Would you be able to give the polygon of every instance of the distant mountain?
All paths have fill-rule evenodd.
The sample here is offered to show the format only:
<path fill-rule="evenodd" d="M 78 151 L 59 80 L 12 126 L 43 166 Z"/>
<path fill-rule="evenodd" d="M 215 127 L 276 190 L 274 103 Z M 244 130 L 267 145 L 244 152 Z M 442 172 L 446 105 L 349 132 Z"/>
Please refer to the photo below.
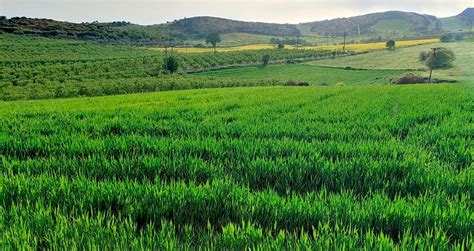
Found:
<path fill-rule="evenodd" d="M 440 34 L 447 31 L 458 32 L 466 32 L 470 30 L 474 20 L 474 8 L 468 8 L 458 15 L 446 18 L 439 18 L 429 15 L 425 15 L 409 12 L 391 11 L 351 17 L 297 24 L 280 24 L 257 22 L 249 22 L 213 17 L 199 17 L 187 18 L 163 24 L 151 25 L 140 25 L 123 22 L 100 23 L 96 22 L 90 23 L 78 23 L 64 22 L 47 19 L 40 19 L 21 17 L 8 18 L 0 15 L 0 32 L 75 39 L 90 40 L 105 43 L 132 44 L 137 45 L 153 45 L 166 44 L 189 40 L 201 39 L 211 32 L 217 32 L 223 34 L 241 34 L 262 35 L 280 37 L 314 36 L 319 37 L 341 37 L 344 33 L 350 36 L 365 36 L 387 38 L 413 37 Z"/>
<path fill-rule="evenodd" d="M 198 37 L 203 37 L 211 32 L 226 33 L 243 33 L 276 36 L 297 36 L 301 34 L 296 25 L 290 24 L 280 24 L 256 22 L 248 22 L 212 17 L 195 17 L 178 20 L 170 24 L 170 28 L 189 36 Z"/>
<path fill-rule="evenodd" d="M 0 17 L 0 33 L 3 32 L 17 34 L 33 35 L 47 37 L 63 38 L 85 40 L 91 40 L 104 43 L 125 44 L 156 44 L 169 38 L 170 32 L 164 28 L 144 29 L 145 26 L 134 25 L 128 22 L 122 22 L 100 23 L 96 22 L 90 23 L 75 23 L 59 21 L 48 19 L 43 19 L 20 17 L 16 17 L 8 19 L 4 17 Z"/>
<path fill-rule="evenodd" d="M 474 8 L 468 8 L 465 10 L 460 14 L 457 16 L 463 18 L 467 22 L 470 24 L 474 24 Z"/>
<path fill-rule="evenodd" d="M 122 22 L 100 23 L 96 22 L 90 23 L 75 23 L 59 21 L 48 19 L 43 19 L 20 17 L 16 17 L 8 19 L 4 17 L 0 17 L 0 32 L 62 38 L 89 40 L 107 43 L 132 44 L 155 44 L 166 43 L 169 41 L 177 41 L 201 38 L 212 32 L 216 32 L 224 34 L 229 33 L 242 33 L 275 36 L 296 36 L 301 35 L 299 30 L 296 25 L 288 24 L 279 24 L 255 22 L 247 22 L 211 17 L 197 17 L 184 19 L 165 24 L 149 25 L 138 25 L 127 22 Z"/>
<path fill-rule="evenodd" d="M 452 17 L 442 18 L 440 19 L 442 23 L 443 27 L 444 30 L 451 31 L 470 31 L 472 26 L 474 23 L 474 8 L 468 8 L 458 15 Z"/>
<path fill-rule="evenodd" d="M 439 19 L 434 16 L 417 14 L 417 13 L 394 11 L 387 11 L 389 12 L 376 13 L 346 18 L 341 18 L 330 20 L 320 21 L 303 24 L 304 25 L 309 25 L 311 32 L 321 35 L 330 35 L 341 36 L 345 33 L 348 35 L 361 35 L 386 34 L 388 33 L 401 36 L 406 35 L 410 36 L 417 35 L 422 35 L 439 33 L 442 29 L 442 25 Z"/>

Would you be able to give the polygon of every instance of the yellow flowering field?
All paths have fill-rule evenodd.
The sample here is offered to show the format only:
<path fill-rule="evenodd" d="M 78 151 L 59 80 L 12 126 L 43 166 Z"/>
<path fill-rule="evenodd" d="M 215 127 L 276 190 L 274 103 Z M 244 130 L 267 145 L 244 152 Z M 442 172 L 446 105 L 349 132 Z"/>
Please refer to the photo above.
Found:
<path fill-rule="evenodd" d="M 385 42 L 377 42 L 375 43 L 368 43 L 346 44 L 346 50 L 350 50 L 360 52 L 376 50 L 385 49 Z M 253 44 L 251 45 L 246 45 L 230 47 L 218 47 L 217 51 L 222 52 L 237 51 L 248 50 L 252 50 L 271 49 L 276 47 L 272 44 Z M 406 47 L 410 46 L 426 44 L 439 42 L 439 38 L 433 38 L 431 39 L 426 39 L 408 40 L 396 41 L 396 47 Z M 317 46 L 308 46 L 298 47 L 298 49 L 319 50 L 342 50 L 342 45 L 319 45 Z M 214 50 L 211 48 L 173 48 L 173 51 L 185 53 L 198 53 L 211 52 Z M 297 46 L 286 46 L 287 49 L 297 49 Z M 164 48 L 152 48 L 152 50 L 164 51 Z"/>

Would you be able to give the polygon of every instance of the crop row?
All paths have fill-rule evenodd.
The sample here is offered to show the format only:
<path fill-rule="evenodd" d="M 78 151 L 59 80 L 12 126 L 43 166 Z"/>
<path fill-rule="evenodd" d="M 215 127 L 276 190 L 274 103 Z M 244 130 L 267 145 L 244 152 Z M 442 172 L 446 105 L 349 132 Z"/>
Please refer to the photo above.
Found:
<path fill-rule="evenodd" d="M 60 83 L 67 84 L 74 81 L 79 82 L 98 80 L 121 79 L 135 77 L 150 77 L 160 75 L 160 71 L 162 62 L 162 56 L 147 57 L 103 60 L 52 62 L 35 62 L 31 63 L 27 61 L 19 62 L 3 63 L 0 78 L 3 87 L 7 86 L 43 85 L 56 81 Z M 233 52 L 218 54 L 197 54 L 179 55 L 183 70 L 204 70 L 208 68 L 228 67 L 230 66 L 260 64 L 261 58 L 263 54 L 270 54 L 272 61 L 311 60 L 329 56 L 329 54 L 315 51 L 280 51 L 275 50 L 271 51 L 245 52 Z"/>
<path fill-rule="evenodd" d="M 209 88 L 234 87 L 259 86 L 267 86 L 282 85 L 284 81 L 267 80 L 245 81 L 226 79 L 220 79 L 199 77 L 190 75 L 178 75 L 174 76 L 148 77 L 134 77 L 118 79 L 111 79 L 84 81 L 69 80 L 66 84 L 58 81 L 46 81 L 42 84 L 35 84 L 20 86 L 6 86 L 1 89 L 0 96 L 0 100 L 43 99 L 59 98 L 82 97 L 88 97 L 123 94 L 151 92 L 161 91 Z"/>
<path fill-rule="evenodd" d="M 272 85 L 272 83 L 254 83 L 257 81 L 230 81 L 233 83 L 224 83 L 220 80 L 202 77 L 174 78 L 163 75 L 162 66 L 165 53 L 143 49 L 120 46 L 96 45 L 89 43 L 26 37 L 24 42 L 22 36 L 18 36 L 2 34 L 0 38 L 0 48 L 7 53 L 0 61 L 0 100 L 55 98 L 83 96 L 97 96 L 114 94 L 135 93 L 162 90 L 185 89 L 202 86 L 209 87 Z M 326 51 L 302 50 L 274 50 L 243 51 L 220 53 L 176 54 L 180 63 L 180 72 L 182 73 L 260 64 L 263 55 L 270 55 L 270 63 L 291 63 L 331 57 L 334 55 Z"/>
<path fill-rule="evenodd" d="M 0 200 L 1 244 L 11 248 L 145 248 L 209 248 L 224 249 L 253 248 L 342 248 L 473 249 L 473 212 L 472 123 L 473 115 L 472 86 L 465 84 L 437 85 L 342 87 L 271 87 L 208 89 L 88 98 L 0 102 Z"/>
<path fill-rule="evenodd" d="M 68 220 L 80 218 L 84 215 L 112 215 L 120 220 L 131 220 L 135 226 L 134 230 L 145 229 L 150 225 L 159 227 L 164 219 L 182 227 L 190 225 L 202 231 L 209 227 L 219 229 L 233 223 L 249 222 L 267 231 L 292 233 L 305 230 L 309 233 L 320 224 L 327 224 L 333 229 L 337 226 L 350 226 L 365 232 L 383 233 L 393 240 L 403 239 L 402 234 L 410 232 L 418 236 L 422 236 L 432 231 L 441 230 L 445 237 L 445 244 L 452 243 L 471 242 L 473 230 L 471 197 L 465 195 L 456 199 L 441 194 L 433 194 L 415 197 L 399 197 L 391 199 L 382 194 L 375 194 L 361 199 L 349 192 L 343 192 L 337 195 L 322 191 L 300 195 L 290 194 L 282 197 L 270 191 L 253 193 L 247 189 L 227 181 L 219 180 L 200 185 L 191 183 L 175 182 L 167 184 L 154 182 L 145 184 L 130 182 L 95 182 L 82 177 L 73 180 L 45 175 L 34 178 L 22 175 L 2 176 L 2 190 L 1 199 L 3 209 L 12 214 L 3 214 L 6 227 L 22 218 L 15 213 L 15 207 L 29 208 L 38 205 L 40 211 L 56 213 L 62 215 Z M 57 225 L 53 222 L 43 221 L 42 224 L 31 224 L 40 228 L 32 233 L 38 238 L 44 238 L 51 226 Z"/>

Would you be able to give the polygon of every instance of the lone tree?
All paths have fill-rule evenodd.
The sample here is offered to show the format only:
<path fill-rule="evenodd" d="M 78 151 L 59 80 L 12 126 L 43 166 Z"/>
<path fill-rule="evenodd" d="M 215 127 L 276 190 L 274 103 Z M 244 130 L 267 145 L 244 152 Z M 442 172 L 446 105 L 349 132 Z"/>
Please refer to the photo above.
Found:
<path fill-rule="evenodd" d="M 280 49 L 284 49 L 285 47 L 286 46 L 282 43 L 280 42 L 277 44 L 277 48 Z"/>
<path fill-rule="evenodd" d="M 179 66 L 179 64 L 178 60 L 175 56 L 171 55 L 170 56 L 166 56 L 164 59 L 163 68 L 164 69 L 170 73 L 174 73 L 178 70 Z"/>
<path fill-rule="evenodd" d="M 393 40 L 388 40 L 386 43 L 386 45 L 387 49 L 392 50 L 396 49 L 395 48 L 395 41 Z"/>
<path fill-rule="evenodd" d="M 210 44 L 209 43 L 213 46 L 214 52 L 215 54 L 216 52 L 216 48 L 217 44 L 221 42 L 222 41 L 221 37 L 218 33 L 214 32 L 209 34 L 208 34 L 206 38 L 206 44 Z"/>
<path fill-rule="evenodd" d="M 268 65 L 270 58 L 271 57 L 267 54 L 266 54 L 262 56 L 262 66 L 266 67 Z"/>
<path fill-rule="evenodd" d="M 427 66 L 430 71 L 429 78 L 429 83 L 433 82 L 432 81 L 432 74 L 433 70 L 438 69 L 444 69 L 452 67 L 452 63 L 455 59 L 455 55 L 454 52 L 448 49 L 444 48 L 433 48 L 429 51 L 421 52 L 419 56 L 419 61 L 423 63 Z"/>
<path fill-rule="evenodd" d="M 346 40 L 347 32 L 344 32 L 343 35 L 343 51 L 345 51 L 346 44 Z"/>

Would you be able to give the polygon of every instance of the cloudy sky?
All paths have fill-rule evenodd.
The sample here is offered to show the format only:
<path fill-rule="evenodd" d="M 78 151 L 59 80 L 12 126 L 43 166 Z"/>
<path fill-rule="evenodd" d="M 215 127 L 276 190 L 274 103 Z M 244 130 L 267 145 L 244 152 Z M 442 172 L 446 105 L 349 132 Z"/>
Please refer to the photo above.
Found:
<path fill-rule="evenodd" d="M 128 21 L 141 24 L 155 24 L 191 16 L 215 16 L 248 21 L 258 21 L 282 23 L 295 23 L 358 15 L 367 13 L 394 10 L 410 11 L 443 17 L 456 15 L 468 7 L 474 7 L 474 0 L 399 0 L 395 1 L 379 0 L 0 0 L 0 14 L 8 17 L 19 16 L 46 18 L 76 22 L 107 21 Z"/>

